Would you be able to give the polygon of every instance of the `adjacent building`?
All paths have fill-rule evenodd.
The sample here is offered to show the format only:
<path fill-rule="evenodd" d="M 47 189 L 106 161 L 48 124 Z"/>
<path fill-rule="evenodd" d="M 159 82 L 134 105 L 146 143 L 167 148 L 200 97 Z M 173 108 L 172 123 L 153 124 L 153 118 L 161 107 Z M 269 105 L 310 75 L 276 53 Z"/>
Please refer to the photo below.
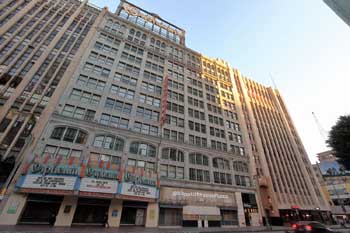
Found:
<path fill-rule="evenodd" d="M 346 0 L 324 0 L 325 3 L 341 18 L 344 22 L 350 26 L 350 2 Z"/>
<path fill-rule="evenodd" d="M 331 207 L 331 211 L 334 216 L 339 220 L 349 219 L 350 211 L 349 205 L 350 203 L 350 171 L 346 170 L 343 166 L 338 163 L 336 157 L 334 156 L 332 151 L 325 151 L 318 154 L 319 163 L 313 165 L 314 170 L 318 172 L 318 176 L 317 177 L 322 187 L 322 189 Z"/>
<path fill-rule="evenodd" d="M 53 110 L 52 98 L 57 89 L 64 87 L 78 63 L 76 62 L 82 54 L 85 47 L 93 34 L 92 30 L 101 19 L 102 10 L 81 2 L 61 0 L 55 1 L 40 1 L 12 0 L 0 2 L 0 126 L 0 152 L 1 156 L 0 186 L 2 193 L 6 191 L 8 178 L 12 171 L 21 161 L 25 148 L 32 143 L 34 136 L 40 134 L 40 131 L 32 132 L 42 115 L 50 114 Z"/>
<path fill-rule="evenodd" d="M 236 84 L 238 88 L 244 116 L 247 128 L 247 133 L 251 147 L 252 155 L 256 169 L 256 174 L 259 178 L 259 186 L 262 198 L 262 202 L 266 212 L 274 225 L 281 221 L 286 222 L 298 220 L 308 220 L 308 219 L 325 221 L 328 218 L 327 211 L 329 211 L 328 203 L 326 202 L 305 150 L 284 102 L 278 90 L 270 87 L 266 87 L 254 81 L 240 75 L 236 70 L 234 74 Z"/>
<path fill-rule="evenodd" d="M 244 77 L 223 60 L 210 58 L 186 47 L 184 30 L 151 13 L 123 0 L 115 13 L 75 0 L 46 1 L 38 6 L 26 0 L 13 0 L 0 3 L 1 12 L 15 18 L 4 22 L 1 28 L 0 52 L 3 56 L 2 69 L 1 104 L 0 118 L 2 163 L 14 168 L 3 175 L 3 199 L 0 206 L 0 224 L 52 223 L 56 226 L 67 226 L 85 224 L 102 225 L 107 213 L 110 226 L 137 225 L 149 227 L 164 226 L 195 226 L 199 227 L 260 225 L 267 221 L 277 224 L 289 223 L 297 215 L 301 218 L 326 218 L 328 206 L 322 195 L 309 161 L 282 99 L 277 90 L 265 87 Z M 59 17 L 66 20 L 61 26 Z M 27 73 L 20 75 L 25 66 Z"/>

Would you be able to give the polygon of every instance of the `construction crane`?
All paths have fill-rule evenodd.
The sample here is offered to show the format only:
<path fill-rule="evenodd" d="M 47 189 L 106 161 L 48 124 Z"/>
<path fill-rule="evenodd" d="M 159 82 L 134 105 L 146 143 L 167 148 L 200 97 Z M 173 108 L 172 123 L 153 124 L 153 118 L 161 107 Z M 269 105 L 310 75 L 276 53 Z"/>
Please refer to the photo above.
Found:
<path fill-rule="evenodd" d="M 318 128 L 320 134 L 323 140 L 326 141 L 328 133 L 326 130 L 325 131 L 318 119 L 315 113 L 313 111 L 312 114 L 314 118 L 316 124 Z"/>

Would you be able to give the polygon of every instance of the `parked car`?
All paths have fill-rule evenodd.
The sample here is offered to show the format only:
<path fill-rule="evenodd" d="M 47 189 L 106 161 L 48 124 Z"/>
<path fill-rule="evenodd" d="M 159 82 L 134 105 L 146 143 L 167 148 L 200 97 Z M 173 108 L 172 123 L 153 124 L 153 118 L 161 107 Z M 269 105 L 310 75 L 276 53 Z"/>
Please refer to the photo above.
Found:
<path fill-rule="evenodd" d="M 315 221 L 300 221 L 293 224 L 292 225 L 293 230 L 295 230 L 291 232 L 298 233 L 335 233 L 335 231 L 334 231 L 323 224 Z"/>

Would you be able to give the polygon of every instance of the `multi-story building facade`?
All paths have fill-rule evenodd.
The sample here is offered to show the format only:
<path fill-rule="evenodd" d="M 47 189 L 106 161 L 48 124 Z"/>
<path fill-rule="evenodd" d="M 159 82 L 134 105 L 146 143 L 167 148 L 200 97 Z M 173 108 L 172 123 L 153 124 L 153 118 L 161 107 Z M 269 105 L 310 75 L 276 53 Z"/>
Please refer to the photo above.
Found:
<path fill-rule="evenodd" d="M 95 9 L 95 20 L 88 38 L 83 39 L 83 46 L 79 49 L 80 55 L 75 57 L 73 65 L 66 67 L 61 79 L 56 85 L 51 98 L 46 100 L 47 105 L 37 117 L 37 121 L 33 131 L 32 147 L 23 148 L 24 160 L 8 189 L 0 221 L 4 224 L 39 222 L 52 222 L 51 215 L 57 216 L 54 225 L 61 226 L 76 224 L 102 224 L 107 211 L 111 226 L 126 224 L 152 226 L 162 225 L 167 226 L 178 225 L 182 226 L 259 225 L 261 217 L 258 207 L 243 134 L 234 96 L 237 92 L 231 80 L 229 64 L 221 61 L 207 58 L 185 47 L 185 31 L 152 14 L 126 2 L 121 3 L 116 13 Z M 91 8 L 86 2 L 66 1 L 84 8 Z M 8 105 L 5 99 L 4 108 Z"/>
<path fill-rule="evenodd" d="M 0 2 L 0 99 L 0 149 L 1 159 L 0 186 L 2 193 L 6 190 L 8 177 L 12 169 L 19 165 L 24 149 L 32 142 L 31 132 L 41 115 L 52 111 L 51 105 L 48 105 L 57 88 L 64 83 L 63 77 L 69 78 L 67 71 L 74 70 L 77 64 L 72 58 L 79 59 L 82 53 L 81 47 L 85 46 L 91 36 L 91 30 L 94 24 L 98 22 L 101 10 L 79 1 L 41 1 L 13 0 Z"/>
<path fill-rule="evenodd" d="M 319 163 L 312 165 L 315 171 L 323 192 L 327 199 L 331 207 L 331 211 L 334 216 L 338 219 L 343 221 L 344 219 L 348 221 L 350 216 L 350 210 L 349 206 L 350 202 L 350 177 L 349 179 L 350 172 L 337 162 L 337 158 L 334 156 L 332 151 L 325 151 L 317 154 Z"/>
<path fill-rule="evenodd" d="M 273 138 L 265 138 L 259 130 L 264 119 L 254 117 L 254 107 L 251 103 L 249 80 L 244 78 L 226 62 L 218 59 L 211 59 L 185 46 L 185 31 L 155 15 L 125 1 L 121 2 L 115 13 L 93 7 L 87 1 L 51 1 L 58 4 L 78 6 L 77 15 L 63 17 L 77 28 L 77 33 L 71 31 L 67 22 L 67 37 L 61 29 L 50 48 L 43 47 L 43 52 L 53 58 L 45 56 L 24 74 L 18 86 L 12 86 L 10 81 L 3 84 L 3 104 L 1 108 L 3 159 L 15 158 L 15 172 L 9 175 L 11 182 L 4 183 L 6 193 L 1 204 L 0 224 L 13 224 L 38 222 L 64 226 L 75 224 L 102 224 L 107 214 L 111 226 L 127 225 L 162 226 L 232 226 L 261 225 L 265 209 L 270 210 L 269 217 L 281 217 L 285 214 L 282 210 L 298 205 L 300 210 L 328 209 L 319 202 L 323 198 L 314 194 L 319 186 L 312 183 L 314 174 L 307 170 L 309 163 L 305 152 L 294 151 L 301 142 L 293 137 L 296 133 L 287 113 L 282 111 L 284 131 L 289 130 L 285 140 L 291 140 L 287 147 L 277 151 L 291 160 L 279 161 L 286 169 L 291 161 L 294 170 L 301 169 L 296 176 L 280 183 L 282 170 L 270 170 L 269 156 L 274 156 L 265 151 L 266 144 L 275 146 Z M 70 56 L 67 49 L 61 53 L 69 59 L 64 67 L 52 61 L 62 52 L 54 46 L 63 38 L 81 43 Z M 10 9 L 17 18 L 4 24 L 8 28 L 31 17 L 20 18 L 31 9 L 29 5 L 17 10 L 20 0 L 2 4 L 0 9 Z M 1 45 L 27 41 L 14 36 L 5 38 Z M 14 49 L 4 49 L 8 57 L 17 56 Z M 36 71 L 48 68 L 52 63 L 52 73 Z M 11 67 L 4 66 L 2 74 L 7 75 Z M 77 22 L 83 22 L 90 25 L 87 30 Z M 20 138 L 24 139 L 21 146 L 15 147 Z M 296 194 L 284 193 L 290 188 Z M 277 122 L 276 118 L 269 118 L 270 123 Z M 85 35 L 80 38 L 80 31 L 85 31 Z M 255 184 L 259 180 L 259 193 Z M 88 21 L 85 17 L 90 17 L 94 21 Z M 29 23 L 28 32 L 33 29 Z M 15 135 L 9 140 L 7 135 Z M 51 25 L 48 30 L 56 29 Z M 39 38 L 42 31 L 37 31 Z"/>
<path fill-rule="evenodd" d="M 235 71 L 234 75 L 242 105 L 243 113 L 247 127 L 247 132 L 249 140 L 251 144 L 252 155 L 256 168 L 256 173 L 259 178 L 259 185 L 262 198 L 262 202 L 268 216 L 270 216 L 273 223 L 281 221 L 285 222 L 303 219 L 315 219 L 323 221 L 328 218 L 327 213 L 329 210 L 328 203 L 326 202 L 305 150 L 284 102 L 278 90 L 270 87 L 266 87 L 254 81 L 240 75 L 238 71 Z M 321 214 L 319 210 L 323 210 Z"/>

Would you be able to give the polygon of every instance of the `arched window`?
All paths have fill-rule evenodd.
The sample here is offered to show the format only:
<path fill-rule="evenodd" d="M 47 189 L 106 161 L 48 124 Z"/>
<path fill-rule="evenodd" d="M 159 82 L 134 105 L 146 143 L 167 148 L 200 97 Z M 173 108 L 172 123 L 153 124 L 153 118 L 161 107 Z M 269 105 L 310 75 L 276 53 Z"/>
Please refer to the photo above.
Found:
<path fill-rule="evenodd" d="M 146 143 L 140 142 L 132 142 L 130 145 L 129 152 L 131 153 L 140 155 L 148 157 L 155 157 L 156 155 L 156 150 L 155 146 Z"/>
<path fill-rule="evenodd" d="M 146 40 L 147 36 L 146 38 L 146 34 L 142 34 L 142 39 L 145 40 Z"/>
<path fill-rule="evenodd" d="M 170 160 L 180 162 L 184 162 L 184 153 L 182 151 L 178 150 L 175 148 L 166 148 L 162 149 L 162 159 Z"/>
<path fill-rule="evenodd" d="M 151 43 L 154 44 L 155 43 L 155 39 L 153 38 L 151 38 Z"/>
<path fill-rule="evenodd" d="M 136 32 L 136 37 L 140 38 L 141 36 L 141 32 L 139 31 Z"/>
<path fill-rule="evenodd" d="M 107 26 L 111 26 L 111 28 L 113 24 L 113 20 L 109 19 L 108 19 L 106 24 Z"/>
<path fill-rule="evenodd" d="M 60 127 L 55 127 L 52 133 L 51 134 L 50 138 L 58 140 L 62 140 L 68 142 L 83 144 L 86 142 L 88 134 L 80 129 L 62 126 L 58 126 Z"/>
<path fill-rule="evenodd" d="M 191 164 L 193 164 L 207 166 L 209 165 L 208 158 L 206 155 L 203 155 L 199 153 L 193 153 L 189 155 L 189 160 Z"/>
<path fill-rule="evenodd" d="M 221 158 L 213 158 L 213 167 L 227 170 L 231 170 L 230 169 L 229 161 L 225 159 Z"/>
<path fill-rule="evenodd" d="M 129 34 L 134 35 L 135 34 L 135 30 L 134 29 L 130 29 Z"/>
<path fill-rule="evenodd" d="M 95 147 L 101 148 L 118 151 L 122 151 L 124 146 L 124 140 L 120 138 L 114 136 L 106 135 L 99 135 L 95 137 L 93 145 Z"/>

